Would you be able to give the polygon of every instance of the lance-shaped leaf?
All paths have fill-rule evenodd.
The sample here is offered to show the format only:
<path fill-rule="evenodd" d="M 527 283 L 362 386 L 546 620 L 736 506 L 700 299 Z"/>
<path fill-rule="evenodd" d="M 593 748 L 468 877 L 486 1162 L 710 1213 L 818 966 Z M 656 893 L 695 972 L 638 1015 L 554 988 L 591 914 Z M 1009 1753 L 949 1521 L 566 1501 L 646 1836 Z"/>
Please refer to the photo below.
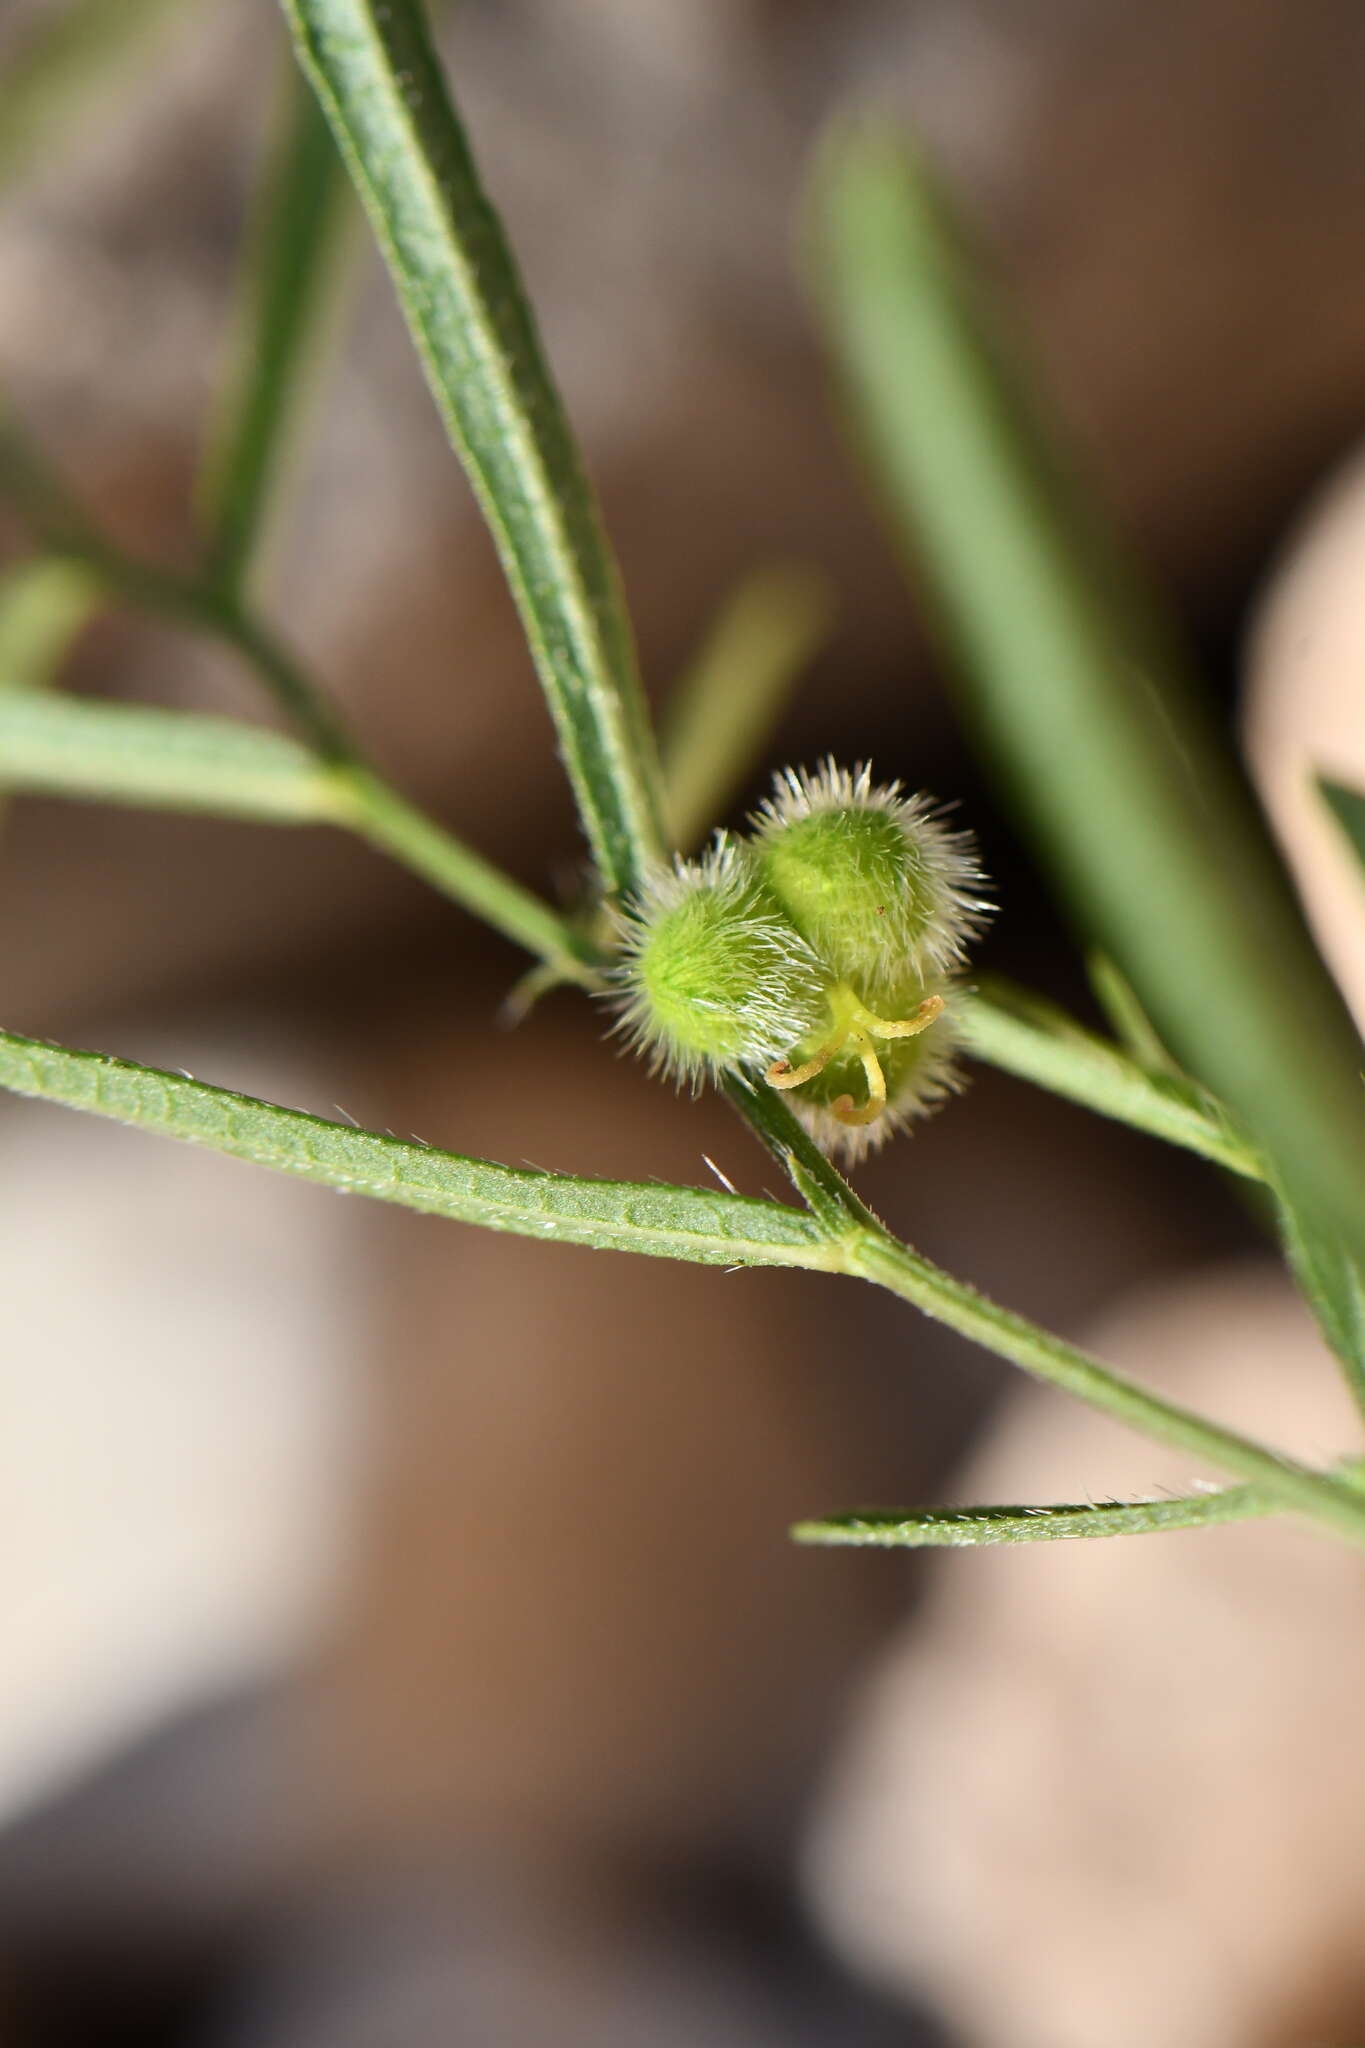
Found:
<path fill-rule="evenodd" d="M 1033 423 L 1023 381 L 929 176 L 896 138 L 871 127 L 834 138 L 815 192 L 814 229 L 823 305 L 871 464 L 954 651 L 971 720 L 1090 939 L 1113 957 L 1179 1064 L 1214 1092 L 1275 1169 L 1296 1208 L 1365 1259 L 1365 1105 L 1358 1038 L 1306 932 L 1265 830 L 1220 739 L 1087 507 L 1064 476 L 1053 444 Z"/>
<path fill-rule="evenodd" d="M 614 564 L 503 230 L 479 180 L 418 0 L 284 0 L 303 64 L 318 92 L 386 257 L 437 404 L 493 534 L 553 716 L 581 818 L 606 888 L 627 891 L 663 844 L 657 764 Z"/>

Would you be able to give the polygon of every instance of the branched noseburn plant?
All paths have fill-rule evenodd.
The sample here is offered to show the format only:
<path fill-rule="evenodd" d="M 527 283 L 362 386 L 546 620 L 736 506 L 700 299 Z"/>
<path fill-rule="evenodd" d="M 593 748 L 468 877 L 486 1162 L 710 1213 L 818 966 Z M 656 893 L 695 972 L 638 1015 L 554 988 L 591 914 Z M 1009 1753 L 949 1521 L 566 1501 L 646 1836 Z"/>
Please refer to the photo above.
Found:
<path fill-rule="evenodd" d="M 662 760 L 649 725 L 614 563 L 508 247 L 478 177 L 418 0 L 283 0 L 296 51 L 246 267 L 237 353 L 198 498 L 205 533 L 198 572 L 174 576 L 112 547 L 11 422 L 0 422 L 0 485 L 28 519 L 37 545 L 0 591 L 0 787 L 359 832 L 533 956 L 523 998 L 557 980 L 614 1002 L 622 1028 L 669 1076 L 719 1085 L 793 1182 L 799 1206 L 704 1188 L 618 1183 L 508 1167 L 332 1122 L 115 1058 L 0 1032 L 0 1083 L 322 1183 L 490 1229 L 728 1267 L 790 1265 L 871 1281 L 1031 1374 L 1239 1481 L 1222 1491 L 1120 1504 L 909 1510 L 802 1523 L 802 1541 L 978 1545 L 1156 1531 L 1293 1511 L 1358 1544 L 1365 1541 L 1360 1460 L 1318 1470 L 1155 1394 L 948 1275 L 888 1231 L 836 1168 L 941 1098 L 962 1052 L 1270 1185 L 1291 1266 L 1365 1412 L 1365 1121 L 1358 1044 L 1227 756 L 1032 430 L 975 282 L 918 163 L 883 130 L 850 128 L 830 141 L 813 188 L 810 242 L 815 283 L 868 457 L 949 633 L 974 724 L 1103 968 L 1111 1041 L 1019 989 L 968 987 L 962 969 L 986 899 L 967 844 L 927 804 L 861 769 L 786 773 L 747 830 L 689 854 L 739 780 L 818 624 L 823 600 L 809 579 L 762 578 L 732 606 L 670 718 Z M 344 163 L 383 250 L 438 407 L 496 542 L 551 714 L 595 869 L 598 905 L 571 919 L 502 873 L 387 784 L 251 597 L 266 516 L 281 511 L 281 451 L 305 383 L 344 202 Z M 54 688 L 69 643 L 95 606 L 113 601 L 168 613 L 234 648 L 293 722 L 296 738 L 194 713 L 74 699 Z M 0 132 L 30 136 L 82 92 L 115 20 L 153 22 L 153 0 L 77 0 L 0 91 Z M 1359 841 L 1359 799 L 1335 790 L 1336 814 Z"/>

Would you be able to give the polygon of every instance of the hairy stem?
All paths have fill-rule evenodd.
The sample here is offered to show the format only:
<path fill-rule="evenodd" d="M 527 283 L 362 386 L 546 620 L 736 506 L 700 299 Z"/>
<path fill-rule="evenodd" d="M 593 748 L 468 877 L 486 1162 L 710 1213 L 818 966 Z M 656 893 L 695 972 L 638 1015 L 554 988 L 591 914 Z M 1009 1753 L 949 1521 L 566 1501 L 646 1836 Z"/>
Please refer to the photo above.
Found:
<path fill-rule="evenodd" d="M 1057 1336 L 993 1302 L 884 1231 L 856 1236 L 848 1242 L 845 1269 L 888 1289 L 934 1319 L 1042 1380 L 1122 1423 L 1229 1474 L 1262 1488 L 1283 1507 L 1294 1509 L 1365 1545 L 1365 1495 L 1348 1483 L 1310 1469 L 1280 1453 L 1143 1388 Z"/>

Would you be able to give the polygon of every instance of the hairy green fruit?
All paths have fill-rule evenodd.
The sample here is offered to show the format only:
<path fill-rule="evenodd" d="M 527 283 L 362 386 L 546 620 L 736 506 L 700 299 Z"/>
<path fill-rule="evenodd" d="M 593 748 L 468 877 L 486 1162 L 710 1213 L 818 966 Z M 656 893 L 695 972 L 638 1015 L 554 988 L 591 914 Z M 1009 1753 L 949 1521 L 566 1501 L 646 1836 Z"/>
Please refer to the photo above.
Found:
<path fill-rule="evenodd" d="M 901 1003 L 908 977 L 927 982 L 958 967 L 983 918 L 982 879 L 967 837 L 946 829 L 925 796 L 905 796 L 899 784 L 873 786 L 868 765 L 849 771 L 828 760 L 814 774 L 792 769 L 778 775 L 774 795 L 756 816 L 754 847 L 763 881 L 791 921 L 837 978 L 850 980 L 877 1009 Z"/>
<path fill-rule="evenodd" d="M 649 878 L 626 927 L 622 978 L 625 994 L 621 1024 L 634 1045 L 652 1056 L 655 1067 L 696 1086 L 704 1074 L 739 1067 L 767 1067 L 796 1039 L 820 1027 L 828 979 L 812 951 L 763 890 L 746 847 L 722 836 L 701 862 L 678 860 L 672 868 Z"/>
<path fill-rule="evenodd" d="M 955 1084 L 954 970 L 984 913 L 978 873 L 966 837 L 946 831 L 924 797 L 905 797 L 897 785 L 874 787 L 868 767 L 849 772 L 828 761 L 817 773 L 783 772 L 748 841 L 722 835 L 700 863 L 681 860 L 649 877 L 627 920 L 620 973 L 622 1028 L 657 1067 L 697 1086 L 705 1073 L 759 1068 L 829 1150 L 854 1159 L 938 1103 Z"/>

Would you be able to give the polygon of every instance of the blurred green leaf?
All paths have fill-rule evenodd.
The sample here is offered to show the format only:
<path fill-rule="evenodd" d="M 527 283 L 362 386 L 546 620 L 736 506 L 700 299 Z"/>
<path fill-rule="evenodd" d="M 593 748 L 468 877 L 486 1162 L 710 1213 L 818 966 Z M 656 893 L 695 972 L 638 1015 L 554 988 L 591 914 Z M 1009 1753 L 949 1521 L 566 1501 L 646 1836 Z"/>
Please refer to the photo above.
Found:
<path fill-rule="evenodd" d="M 195 713 L 5 689 L 0 671 L 0 788 L 179 811 L 202 812 L 277 823 L 340 822 L 343 804 L 335 772 L 291 738 L 234 721 Z"/>
<path fill-rule="evenodd" d="M 286 63 L 276 137 L 258 193 L 241 270 L 236 343 L 230 372 L 223 386 L 199 488 L 200 520 L 208 539 L 205 566 L 211 580 L 228 591 L 239 591 L 260 545 L 264 528 L 325 321 L 329 282 L 339 270 L 348 191 L 335 143 L 314 95 L 290 55 Z"/>
<path fill-rule="evenodd" d="M 1050 440 L 1030 422 L 1018 373 L 924 166 L 884 127 L 847 127 L 829 142 L 814 190 L 812 212 L 819 291 L 869 460 L 958 657 L 971 719 L 1088 938 L 1113 956 L 1179 1064 L 1216 1094 L 1275 1167 L 1298 1210 L 1365 1258 L 1365 1106 L 1358 1039 L 1309 938 L 1262 824 L 1206 714 L 1175 677 L 1168 651 L 1118 565 L 1093 512 L 1075 497 Z"/>
<path fill-rule="evenodd" d="M 54 134 L 83 109 L 95 88 L 106 88 L 111 74 L 135 75 L 134 67 L 147 62 L 147 47 L 153 32 L 178 14 L 186 14 L 191 0 L 65 0 L 65 4 L 49 6 L 0 73 L 0 185 L 24 170 Z"/>
<path fill-rule="evenodd" d="M 827 582 L 813 571 L 777 566 L 746 577 L 723 606 L 692 665 L 671 694 L 661 737 L 666 823 L 674 847 L 691 850 L 721 817 L 768 744 L 788 697 L 829 631 L 834 608 Z"/>

